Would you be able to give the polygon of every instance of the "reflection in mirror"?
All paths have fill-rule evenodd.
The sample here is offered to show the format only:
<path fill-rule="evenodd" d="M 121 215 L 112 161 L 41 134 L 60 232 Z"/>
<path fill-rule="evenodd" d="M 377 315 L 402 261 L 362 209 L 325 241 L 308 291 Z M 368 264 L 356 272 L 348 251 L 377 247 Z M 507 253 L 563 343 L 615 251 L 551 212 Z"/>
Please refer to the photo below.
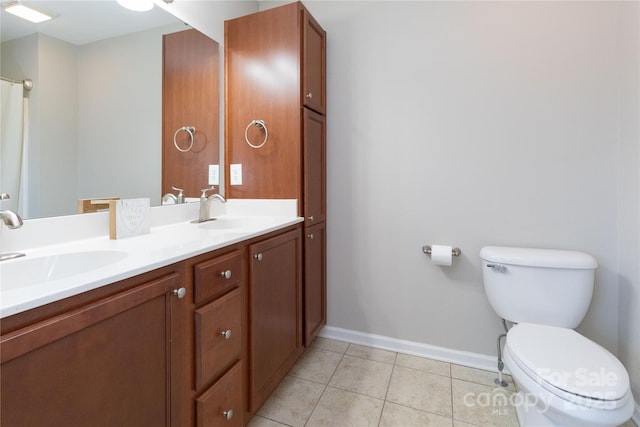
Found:
<path fill-rule="evenodd" d="M 33 2 L 58 16 L 42 24 L 26 24 L 2 11 L 1 68 L 0 75 L 15 80 L 32 79 L 34 84 L 31 92 L 24 92 L 25 101 L 24 134 L 17 143 L 23 144 L 14 173 L 23 177 L 12 198 L 23 218 L 37 218 L 77 213 L 78 199 L 115 197 L 126 198 L 149 197 L 153 206 L 161 202 L 162 120 L 162 35 L 188 29 L 183 23 L 157 6 L 148 12 L 130 12 L 113 1 L 47 1 Z M 111 30 L 105 25 L 111 21 Z M 6 125 L 2 116 L 2 129 Z"/>

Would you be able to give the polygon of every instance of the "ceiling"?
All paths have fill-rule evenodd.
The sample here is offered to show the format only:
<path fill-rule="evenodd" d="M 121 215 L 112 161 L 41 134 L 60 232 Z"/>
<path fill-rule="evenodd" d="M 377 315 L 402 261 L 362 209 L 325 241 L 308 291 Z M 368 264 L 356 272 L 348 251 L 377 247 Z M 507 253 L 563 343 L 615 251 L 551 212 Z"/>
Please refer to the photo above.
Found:
<path fill-rule="evenodd" d="M 121 6 L 114 0 L 36 0 L 32 1 L 26 0 L 20 2 L 27 6 L 33 6 L 43 11 L 51 12 L 56 15 L 53 19 L 39 24 L 34 24 L 12 15 L 2 10 L 0 18 L 1 42 L 29 35 L 38 32 L 63 40 L 76 45 L 80 45 L 108 38 L 179 22 L 179 20 L 158 6 L 147 12 L 136 12 L 128 10 Z"/>

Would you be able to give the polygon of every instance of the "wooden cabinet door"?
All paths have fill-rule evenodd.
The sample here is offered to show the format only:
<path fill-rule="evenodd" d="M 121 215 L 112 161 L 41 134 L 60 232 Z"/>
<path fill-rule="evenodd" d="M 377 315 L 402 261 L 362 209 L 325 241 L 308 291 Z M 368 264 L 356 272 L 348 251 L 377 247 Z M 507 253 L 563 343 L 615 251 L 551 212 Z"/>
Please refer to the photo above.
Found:
<path fill-rule="evenodd" d="M 303 162 L 304 174 L 304 190 L 303 205 L 305 221 L 305 225 L 309 226 L 326 220 L 326 128 L 325 117 L 307 109 L 303 109 L 304 131 L 303 143 L 304 149 Z"/>
<path fill-rule="evenodd" d="M 2 424 L 9 426 L 170 426 L 171 311 L 184 301 L 173 295 L 173 290 L 179 287 L 179 274 L 171 274 L 164 277 L 4 335 L 0 340 L 1 370 L 1 408 Z"/>
<path fill-rule="evenodd" d="M 326 95 L 326 33 L 315 20 L 307 10 L 303 8 L 302 12 L 303 18 L 303 52 L 302 75 L 303 86 L 302 89 L 302 105 L 325 115 L 326 105 L 325 99 Z"/>
<path fill-rule="evenodd" d="M 297 229 L 250 246 L 250 285 L 249 340 L 250 412 L 257 410 L 288 371 L 302 351 L 301 282 L 301 232 Z"/>
<path fill-rule="evenodd" d="M 315 337 L 319 331 L 326 323 L 326 223 L 324 222 L 310 227 L 305 227 L 304 262 L 304 330 L 305 346 L 308 346 Z"/>

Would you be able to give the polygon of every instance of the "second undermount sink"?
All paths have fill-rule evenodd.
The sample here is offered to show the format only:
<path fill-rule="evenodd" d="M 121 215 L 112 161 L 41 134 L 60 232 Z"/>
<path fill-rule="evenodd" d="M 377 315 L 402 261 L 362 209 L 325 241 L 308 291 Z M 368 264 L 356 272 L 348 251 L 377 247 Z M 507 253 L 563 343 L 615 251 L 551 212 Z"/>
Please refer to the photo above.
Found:
<path fill-rule="evenodd" d="M 112 264 L 122 260 L 127 257 L 127 252 L 112 250 L 102 250 L 98 251 L 74 252 L 47 256 L 25 257 L 0 263 L 0 289 L 4 291 L 37 285 L 89 272 Z"/>

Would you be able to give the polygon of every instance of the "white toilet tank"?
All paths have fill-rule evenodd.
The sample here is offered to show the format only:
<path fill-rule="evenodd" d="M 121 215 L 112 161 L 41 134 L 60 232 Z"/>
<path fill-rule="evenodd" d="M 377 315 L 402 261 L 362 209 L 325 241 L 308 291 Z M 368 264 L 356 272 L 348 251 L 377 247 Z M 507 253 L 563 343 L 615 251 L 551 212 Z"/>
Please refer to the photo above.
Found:
<path fill-rule="evenodd" d="M 594 283 L 594 272 L 598 265 L 595 258 L 585 253 L 574 251 L 490 246 L 481 248 L 480 256 L 483 261 L 483 275 L 485 291 L 491 306 L 500 317 L 511 322 L 519 323 L 523 322 L 555 326 L 573 329 L 578 326 L 586 314 L 591 301 Z"/>

